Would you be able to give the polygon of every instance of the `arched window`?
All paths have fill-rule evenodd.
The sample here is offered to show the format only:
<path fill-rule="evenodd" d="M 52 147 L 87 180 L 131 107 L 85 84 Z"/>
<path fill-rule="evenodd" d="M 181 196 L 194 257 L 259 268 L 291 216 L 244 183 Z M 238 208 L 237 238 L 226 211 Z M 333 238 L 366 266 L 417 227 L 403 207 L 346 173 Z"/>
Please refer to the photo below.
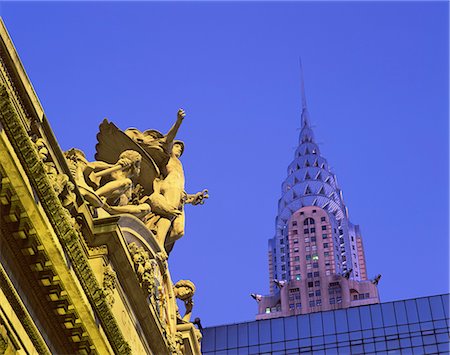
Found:
<path fill-rule="evenodd" d="M 304 221 L 304 225 L 313 225 L 315 224 L 315 220 L 312 218 L 306 218 Z"/>

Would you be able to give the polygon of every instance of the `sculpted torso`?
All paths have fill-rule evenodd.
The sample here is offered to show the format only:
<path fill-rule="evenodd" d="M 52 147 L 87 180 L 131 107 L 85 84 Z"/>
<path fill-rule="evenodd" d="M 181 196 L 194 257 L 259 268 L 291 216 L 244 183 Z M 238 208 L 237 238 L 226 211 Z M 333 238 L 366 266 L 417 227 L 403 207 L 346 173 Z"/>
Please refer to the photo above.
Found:
<path fill-rule="evenodd" d="M 181 163 L 177 157 L 171 157 L 167 165 L 167 175 L 165 179 L 161 181 L 161 194 L 166 198 L 167 202 L 175 207 L 181 206 L 181 200 L 184 190 L 185 181 L 184 176 L 183 168 Z"/>

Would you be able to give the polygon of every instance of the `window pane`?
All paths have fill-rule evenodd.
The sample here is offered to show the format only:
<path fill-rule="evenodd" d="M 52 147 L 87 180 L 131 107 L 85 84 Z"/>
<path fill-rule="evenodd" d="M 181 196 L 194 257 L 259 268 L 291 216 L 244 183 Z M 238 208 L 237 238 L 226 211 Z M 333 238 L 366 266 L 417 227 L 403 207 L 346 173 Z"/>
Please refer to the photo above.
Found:
<path fill-rule="evenodd" d="M 348 320 L 349 330 L 351 331 L 360 330 L 361 328 L 361 326 L 359 312 L 358 308 L 349 308 L 347 311 Z"/>
<path fill-rule="evenodd" d="M 228 328 L 227 333 L 228 331 L 227 337 L 228 335 L 228 348 L 233 348 L 237 347 L 238 341 L 238 336 L 237 329 L 238 331 L 237 325 L 229 325 Z"/>
<path fill-rule="evenodd" d="M 270 325 L 270 320 L 262 320 L 258 322 L 259 328 L 259 343 L 262 344 L 269 343 L 271 342 Z"/>
<path fill-rule="evenodd" d="M 258 326 L 257 322 L 250 322 L 252 323 L 248 323 L 248 333 L 249 345 L 256 345 L 259 343 L 258 330 Z"/>
<path fill-rule="evenodd" d="M 203 337 L 202 340 L 202 351 L 206 352 L 209 351 L 214 351 L 215 347 L 215 328 L 204 328 L 202 332 Z"/>
<path fill-rule="evenodd" d="M 383 303 L 385 304 L 381 304 L 381 307 L 383 315 L 384 326 L 391 326 L 396 325 L 395 313 L 394 310 L 393 303 Z"/>
<path fill-rule="evenodd" d="M 286 340 L 291 340 L 298 339 L 297 326 L 297 321 L 296 317 L 289 317 L 284 319 L 285 330 L 285 334 Z"/>
<path fill-rule="evenodd" d="M 303 338 L 310 337 L 310 328 L 309 315 L 302 315 L 297 317 L 298 322 L 298 326 L 299 334 L 300 338 Z"/>
<path fill-rule="evenodd" d="M 216 337 L 215 335 L 216 343 L 216 350 L 222 350 L 227 348 L 227 327 L 225 326 L 221 326 L 216 328 Z"/>
<path fill-rule="evenodd" d="M 428 300 L 428 298 L 419 298 L 421 299 L 416 299 L 416 302 L 418 310 L 419 318 L 421 322 L 424 321 L 430 321 L 431 319 L 431 312 Z"/>
<path fill-rule="evenodd" d="M 311 325 L 311 330 L 312 336 L 316 336 L 323 335 L 322 321 L 322 317 L 321 313 L 314 313 L 310 315 Z"/>
<path fill-rule="evenodd" d="M 404 302 L 395 302 L 394 305 L 395 313 L 398 325 L 399 324 L 407 324 L 408 320 L 407 322 L 406 310 Z"/>
<path fill-rule="evenodd" d="M 238 350 L 238 354 L 241 355 L 248 355 L 249 353 L 249 352 L 248 348 L 239 348 Z"/>
<path fill-rule="evenodd" d="M 323 314 L 322 312 L 322 317 L 324 332 L 324 334 L 335 334 L 336 330 L 335 329 L 334 312 L 324 312 Z"/>
<path fill-rule="evenodd" d="M 238 324 L 238 344 L 240 347 L 244 346 L 248 346 L 248 323 L 243 323 L 245 324 Z"/>
<path fill-rule="evenodd" d="M 407 312 L 407 315 L 409 323 L 414 323 L 418 322 L 418 317 L 416 305 L 414 300 L 406 300 L 405 303 L 406 308 Z"/>
<path fill-rule="evenodd" d="M 344 310 L 337 310 L 335 312 L 336 328 L 338 333 L 346 332 L 348 331 L 347 320 L 346 311 Z"/>
<path fill-rule="evenodd" d="M 442 301 L 444 306 L 444 310 L 446 315 L 446 318 L 449 318 L 449 295 L 442 295 Z"/>
<path fill-rule="evenodd" d="M 445 317 L 442 301 L 440 296 L 435 296 L 429 298 L 432 314 L 433 319 L 437 320 L 440 319 L 444 319 Z"/>
<path fill-rule="evenodd" d="M 271 330 L 272 342 L 284 341 L 284 329 L 283 318 L 279 318 L 275 319 L 271 319 Z"/>
<path fill-rule="evenodd" d="M 383 327 L 383 323 L 381 309 L 380 305 L 371 305 L 370 307 L 371 311 L 371 315 L 373 327 L 376 328 Z"/>
<path fill-rule="evenodd" d="M 361 306 L 360 308 L 359 306 L 362 328 L 363 330 L 372 328 L 372 324 L 371 320 L 370 309 L 368 306 Z"/>

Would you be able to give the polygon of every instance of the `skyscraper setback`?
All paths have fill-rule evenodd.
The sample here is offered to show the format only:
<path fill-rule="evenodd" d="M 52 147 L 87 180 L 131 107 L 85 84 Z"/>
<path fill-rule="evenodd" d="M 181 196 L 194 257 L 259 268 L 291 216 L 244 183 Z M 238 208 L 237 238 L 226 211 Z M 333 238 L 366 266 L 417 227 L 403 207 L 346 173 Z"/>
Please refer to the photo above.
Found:
<path fill-rule="evenodd" d="M 376 285 L 378 281 L 368 279 L 360 227 L 350 222 L 347 208 L 344 203 L 343 196 L 336 179 L 325 158 L 321 156 L 319 147 L 315 141 L 307 106 L 302 77 L 302 107 L 300 136 L 294 159 L 288 167 L 288 176 L 282 184 L 282 195 L 279 201 L 275 237 L 269 240 L 269 268 L 270 296 L 256 296 L 259 305 L 257 319 L 263 319 L 337 309 L 369 304 L 380 303 Z"/>

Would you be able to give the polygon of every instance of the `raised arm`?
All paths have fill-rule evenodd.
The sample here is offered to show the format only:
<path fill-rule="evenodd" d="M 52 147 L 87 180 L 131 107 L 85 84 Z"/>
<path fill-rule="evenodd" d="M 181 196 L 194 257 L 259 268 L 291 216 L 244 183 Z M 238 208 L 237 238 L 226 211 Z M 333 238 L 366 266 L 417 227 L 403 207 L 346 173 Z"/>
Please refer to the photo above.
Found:
<path fill-rule="evenodd" d="M 166 142 L 169 144 L 173 143 L 179 128 L 185 116 L 185 112 L 184 110 L 180 108 L 178 111 L 177 115 L 177 119 L 175 123 L 170 129 L 168 133 L 166 135 Z"/>

